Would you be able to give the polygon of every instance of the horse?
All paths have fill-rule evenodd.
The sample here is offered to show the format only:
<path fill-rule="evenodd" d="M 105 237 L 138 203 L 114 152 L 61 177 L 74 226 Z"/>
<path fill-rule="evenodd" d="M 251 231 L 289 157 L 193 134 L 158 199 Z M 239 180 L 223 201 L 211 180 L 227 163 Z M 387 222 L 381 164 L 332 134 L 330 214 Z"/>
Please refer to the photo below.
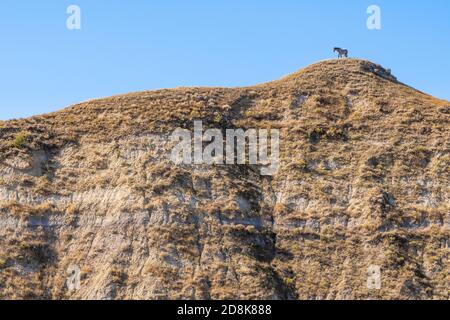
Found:
<path fill-rule="evenodd" d="M 333 50 L 333 52 L 337 52 L 338 54 L 338 58 L 342 58 L 343 57 L 348 58 L 348 50 L 346 49 L 344 49 L 336 47 Z"/>

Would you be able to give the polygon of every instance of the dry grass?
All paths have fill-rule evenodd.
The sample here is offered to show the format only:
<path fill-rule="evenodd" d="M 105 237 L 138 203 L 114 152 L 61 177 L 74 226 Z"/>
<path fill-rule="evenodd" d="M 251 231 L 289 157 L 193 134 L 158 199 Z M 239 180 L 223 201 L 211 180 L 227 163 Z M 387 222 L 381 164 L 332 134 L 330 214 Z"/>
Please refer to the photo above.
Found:
<path fill-rule="evenodd" d="M 10 213 L 15 215 L 24 216 L 37 216 L 48 215 L 53 212 L 54 208 L 53 203 L 48 202 L 36 205 L 23 204 L 16 201 L 10 201 L 6 202 L 0 202 L 0 211 L 6 213 Z"/>
<path fill-rule="evenodd" d="M 26 226 L 2 230 L 0 257 L 0 290 L 6 298 L 45 297 L 87 298 L 97 294 L 96 298 L 214 298 L 387 299 L 448 298 L 448 195 L 450 156 L 448 124 L 448 102 L 428 96 L 384 75 L 380 68 L 366 61 L 343 59 L 315 64 L 280 80 L 246 88 L 184 88 L 134 93 L 86 102 L 52 114 L 0 123 L 0 170 L 10 175 L 0 182 L 1 194 L 18 193 L 20 200 L 0 203 L 0 216 L 5 217 L 47 216 L 60 211 L 61 228 L 53 235 L 54 228 L 37 228 L 31 237 Z M 176 167 L 163 159 L 164 146 L 141 143 L 139 137 L 167 135 L 178 127 L 191 129 L 195 119 L 201 119 L 205 128 L 278 128 L 281 133 L 281 166 L 278 176 L 263 178 L 251 166 Z M 64 291 L 64 267 L 77 262 L 89 269 L 83 281 L 84 291 L 78 294 Z M 44 160 L 45 175 L 33 176 L 19 166 L 20 158 L 33 163 L 37 151 L 44 150 L 48 158 Z M 369 264 L 379 264 L 383 271 L 383 290 L 371 291 L 365 287 Z M 29 279 L 18 273 L 13 268 L 27 260 L 37 265 Z M 104 293 L 111 283 L 116 284 L 113 297 Z M 35 197 L 48 200 L 39 205 L 30 204 Z M 43 247 L 58 258 L 41 255 Z M 114 261 L 113 266 L 105 267 L 105 261 Z M 12 241 L 16 234 L 28 236 Z"/>

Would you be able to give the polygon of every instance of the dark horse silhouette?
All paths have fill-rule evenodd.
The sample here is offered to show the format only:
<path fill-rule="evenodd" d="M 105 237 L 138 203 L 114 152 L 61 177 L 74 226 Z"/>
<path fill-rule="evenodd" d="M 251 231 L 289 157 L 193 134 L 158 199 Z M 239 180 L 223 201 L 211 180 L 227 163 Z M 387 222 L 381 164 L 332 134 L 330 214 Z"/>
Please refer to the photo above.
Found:
<path fill-rule="evenodd" d="M 338 53 L 338 58 L 342 58 L 343 57 L 347 58 L 348 56 L 348 51 L 347 49 L 343 49 L 338 47 L 335 47 L 333 50 L 333 51 Z"/>

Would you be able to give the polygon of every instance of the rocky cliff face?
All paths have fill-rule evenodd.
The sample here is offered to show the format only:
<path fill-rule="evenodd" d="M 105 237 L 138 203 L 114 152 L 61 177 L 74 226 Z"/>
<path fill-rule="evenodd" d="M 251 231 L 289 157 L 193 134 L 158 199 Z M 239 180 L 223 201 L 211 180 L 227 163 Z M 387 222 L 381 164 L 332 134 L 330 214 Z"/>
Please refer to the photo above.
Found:
<path fill-rule="evenodd" d="M 185 88 L 137 93 L 86 102 L 52 114 L 0 123 L 0 297 L 42 299 L 225 299 L 231 298 L 266 299 L 449 299 L 450 277 L 449 250 L 450 242 L 450 134 L 449 125 L 450 103 L 426 95 L 400 83 L 384 69 L 367 61 L 344 59 L 318 63 L 280 80 L 247 88 Z M 197 118 L 208 128 L 275 128 L 280 130 L 280 169 L 275 176 L 261 176 L 257 167 L 249 165 L 176 165 L 170 161 L 171 143 L 168 135 L 177 127 L 191 128 Z M 367 285 L 372 266 L 379 266 L 381 285 L 379 289 Z M 77 276 L 80 271 L 79 289 L 69 290 L 66 281 Z"/>

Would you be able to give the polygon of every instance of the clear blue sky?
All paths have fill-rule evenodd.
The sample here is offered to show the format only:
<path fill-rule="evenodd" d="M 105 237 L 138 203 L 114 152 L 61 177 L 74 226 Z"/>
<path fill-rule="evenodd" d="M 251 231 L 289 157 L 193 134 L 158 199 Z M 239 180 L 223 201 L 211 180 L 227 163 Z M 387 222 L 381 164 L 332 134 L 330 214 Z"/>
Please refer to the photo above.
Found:
<path fill-rule="evenodd" d="M 438 97 L 450 100 L 450 0 L 419 1 L 391 0 L 321 0 L 314 1 L 290 0 L 177 0 L 70 0 L 1 0 L 0 8 L 0 119 L 18 118 L 57 110 L 74 103 L 93 98 L 134 91 L 181 86 L 244 86 L 275 79 L 319 60 L 333 57 L 332 46 L 349 47 L 351 56 L 369 59 L 392 69 L 399 80 Z M 366 28 L 367 7 L 372 4 L 380 5 L 382 16 L 382 31 L 372 31 Z M 71 3 L 81 7 L 82 30 L 68 30 L 66 9 Z"/>

